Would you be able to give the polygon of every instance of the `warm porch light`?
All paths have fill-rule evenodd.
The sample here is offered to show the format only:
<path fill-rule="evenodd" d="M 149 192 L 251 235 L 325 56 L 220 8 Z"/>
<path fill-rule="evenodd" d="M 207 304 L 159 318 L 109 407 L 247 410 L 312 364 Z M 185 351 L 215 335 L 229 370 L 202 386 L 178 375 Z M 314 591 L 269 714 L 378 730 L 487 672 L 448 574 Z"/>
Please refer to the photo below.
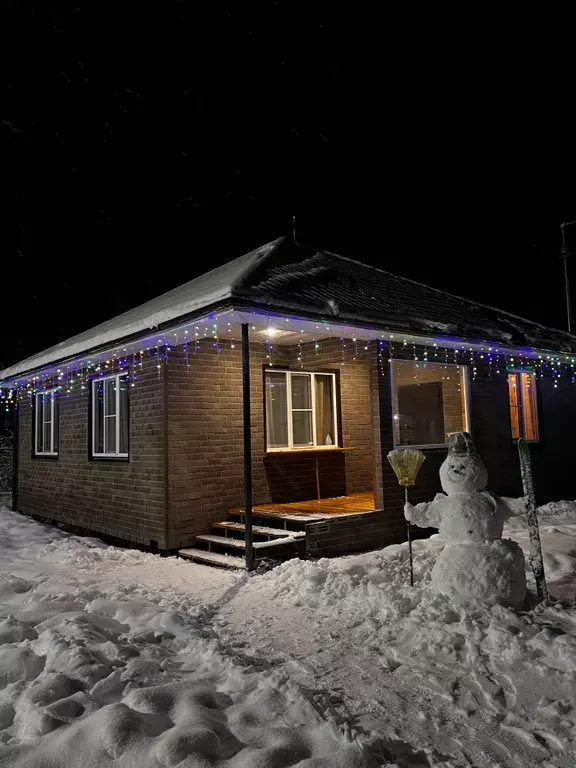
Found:
<path fill-rule="evenodd" d="M 265 330 L 266 335 L 271 337 L 276 335 L 279 331 L 278 329 L 271 327 L 270 327 Z"/>

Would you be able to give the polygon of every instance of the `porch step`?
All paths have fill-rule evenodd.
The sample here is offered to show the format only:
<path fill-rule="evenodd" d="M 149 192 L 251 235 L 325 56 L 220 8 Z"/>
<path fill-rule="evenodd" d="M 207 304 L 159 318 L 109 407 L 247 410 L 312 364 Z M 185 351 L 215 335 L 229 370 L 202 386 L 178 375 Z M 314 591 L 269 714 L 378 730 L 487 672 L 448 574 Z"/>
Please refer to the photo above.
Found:
<path fill-rule="evenodd" d="M 298 522 L 302 525 L 308 522 L 317 522 L 325 520 L 331 516 L 327 515 L 303 514 L 297 515 L 280 512 L 257 510 L 253 510 L 253 518 L 272 519 L 278 521 Z M 229 509 L 229 516 L 235 516 L 244 517 L 244 509 Z"/>
<path fill-rule="evenodd" d="M 180 549 L 178 554 L 183 557 L 191 560 L 213 565 L 236 569 L 245 569 L 245 562 L 244 558 L 193 548 Z"/>
<path fill-rule="evenodd" d="M 305 531 L 295 531 L 284 529 L 267 527 L 256 525 L 252 528 L 254 534 L 274 538 L 286 537 L 301 538 L 305 537 Z M 234 532 L 245 534 L 245 525 L 242 523 L 227 521 L 229 522 L 217 522 L 212 524 L 212 528 L 223 529 Z"/>
<path fill-rule="evenodd" d="M 214 544 L 226 548 L 245 550 L 246 544 L 245 539 L 237 539 L 230 537 L 225 537 L 207 534 L 203 534 L 196 536 L 196 542 L 204 542 L 210 545 Z M 272 540 L 260 542 L 253 542 L 253 548 L 256 550 L 261 550 L 285 545 L 296 538 L 291 535 Z"/>

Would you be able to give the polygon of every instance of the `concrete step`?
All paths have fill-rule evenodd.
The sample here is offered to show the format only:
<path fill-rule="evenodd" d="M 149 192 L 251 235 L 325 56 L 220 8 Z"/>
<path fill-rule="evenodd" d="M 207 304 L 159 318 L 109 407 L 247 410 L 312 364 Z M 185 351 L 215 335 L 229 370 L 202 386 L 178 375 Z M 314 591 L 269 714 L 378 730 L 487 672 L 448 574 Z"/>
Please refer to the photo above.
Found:
<path fill-rule="evenodd" d="M 284 529 L 267 527 L 256 525 L 253 528 L 253 534 L 257 535 L 266 536 L 270 538 L 290 537 L 297 538 L 305 538 L 305 531 L 295 531 Z M 231 531 L 245 534 L 245 525 L 242 523 L 227 521 L 229 522 L 217 522 L 212 524 L 212 528 L 223 529 L 226 531 Z"/>
<path fill-rule="evenodd" d="M 215 565 L 235 569 L 245 569 L 245 562 L 244 558 L 193 548 L 180 549 L 178 554 L 183 557 L 191 560 L 211 565 Z"/>

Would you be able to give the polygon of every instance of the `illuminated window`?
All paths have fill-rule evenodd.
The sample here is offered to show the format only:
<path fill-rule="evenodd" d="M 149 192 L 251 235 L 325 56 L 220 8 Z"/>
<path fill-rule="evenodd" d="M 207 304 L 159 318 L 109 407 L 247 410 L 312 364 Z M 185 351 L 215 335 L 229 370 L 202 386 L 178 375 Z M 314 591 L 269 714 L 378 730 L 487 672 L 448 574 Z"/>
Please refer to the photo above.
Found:
<path fill-rule="evenodd" d="M 92 382 L 92 456 L 100 458 L 128 458 L 128 379 L 127 375 L 118 374 L 97 379 Z"/>
<path fill-rule="evenodd" d="M 266 370 L 265 376 L 266 438 L 268 451 L 308 449 L 338 447 L 335 373 L 312 373 Z"/>
<path fill-rule="evenodd" d="M 524 438 L 528 441 L 535 441 L 539 440 L 536 392 L 536 378 L 532 373 L 524 372 L 513 372 L 508 374 L 508 384 L 512 439 Z"/>
<path fill-rule="evenodd" d="M 35 409 L 35 455 L 44 456 L 58 456 L 58 398 L 56 389 L 52 389 L 41 393 L 36 394 Z"/>
<path fill-rule="evenodd" d="M 395 445 L 410 445 L 423 447 L 446 445 L 449 433 L 461 431 L 469 431 L 469 412 L 467 394 L 467 368 L 463 366 L 435 363 L 419 363 L 408 361 L 392 361 L 391 366 L 393 385 L 393 413 Z"/>

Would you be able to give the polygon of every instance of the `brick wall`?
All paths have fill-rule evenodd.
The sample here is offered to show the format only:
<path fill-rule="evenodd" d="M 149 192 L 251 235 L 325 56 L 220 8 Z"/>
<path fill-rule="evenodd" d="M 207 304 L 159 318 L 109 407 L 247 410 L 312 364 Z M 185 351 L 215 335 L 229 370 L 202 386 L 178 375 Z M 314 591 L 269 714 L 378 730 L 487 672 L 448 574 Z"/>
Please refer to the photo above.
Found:
<path fill-rule="evenodd" d="M 182 347 L 171 351 L 168 369 L 168 495 L 171 548 L 189 544 L 194 535 L 208 531 L 211 523 L 224 518 L 230 508 L 241 505 L 243 501 L 243 436 L 241 343 L 222 342 L 217 350 L 206 340 L 197 354 L 190 353 L 187 359 Z M 270 501 L 263 460 L 264 442 L 263 385 L 262 373 L 266 351 L 263 345 L 250 343 L 251 375 L 253 474 L 253 491 L 254 503 Z"/>
<path fill-rule="evenodd" d="M 537 394 L 539 415 L 540 441 L 531 445 L 532 462 L 534 474 L 535 493 L 539 503 L 567 499 L 571 500 L 576 499 L 576 474 L 574 470 L 574 444 L 576 432 L 576 384 L 572 384 L 566 375 L 560 379 L 559 386 L 555 389 L 551 378 L 538 378 L 537 383 Z"/>
<path fill-rule="evenodd" d="M 314 344 L 301 344 L 302 369 L 310 371 L 334 371 L 338 372 L 339 390 L 339 417 L 343 446 L 353 448 L 339 458 L 345 466 L 345 493 L 369 492 L 373 487 L 374 458 L 373 453 L 373 432 L 370 405 L 370 381 L 367 354 L 360 344 L 357 359 L 353 359 L 355 355 L 355 345 L 351 339 L 323 340 L 318 351 L 314 350 Z M 298 348 L 288 348 L 286 352 L 288 365 L 296 371 L 300 366 L 296 361 Z M 327 457 L 323 456 L 321 460 L 325 465 Z"/>
<path fill-rule="evenodd" d="M 171 548 L 189 544 L 196 534 L 207 531 L 213 521 L 226 518 L 229 509 L 243 504 L 243 459 L 241 342 L 220 342 L 218 351 L 207 340 L 195 356 L 191 351 L 186 359 L 183 349 L 171 350 L 168 368 L 168 489 Z M 358 359 L 340 367 L 341 342 L 323 342 L 318 355 L 310 344 L 302 345 L 302 371 L 338 370 L 340 396 L 340 422 L 344 445 L 357 448 L 346 453 L 294 454 L 267 453 L 265 443 L 263 371 L 270 361 L 267 357 L 270 352 L 264 344 L 250 341 L 252 422 L 253 499 L 255 504 L 273 501 L 277 503 L 317 498 L 316 479 L 316 458 L 318 462 L 321 495 L 325 497 L 372 489 L 373 478 L 372 435 L 369 402 L 369 381 L 367 360 Z M 278 345 L 271 351 L 271 365 L 299 369 L 298 346 Z"/>
<path fill-rule="evenodd" d="M 406 524 L 400 520 L 396 522 L 391 521 L 389 513 L 385 511 L 378 511 L 371 514 L 346 517 L 341 519 L 335 518 L 329 521 L 318 523 L 310 523 L 306 525 L 306 551 L 311 557 L 318 557 L 329 556 L 370 549 L 404 541 L 406 537 Z"/>
<path fill-rule="evenodd" d="M 57 460 L 32 458 L 32 410 L 25 401 L 20 408 L 19 508 L 23 512 L 147 545 L 155 541 L 163 549 L 184 545 L 243 500 L 243 480 L 241 356 L 240 343 L 221 343 L 219 352 L 207 341 L 200 352 L 187 358 L 181 348 L 171 350 L 168 367 L 158 379 L 155 358 L 145 358 L 139 381 L 130 391 L 130 461 L 88 459 L 88 395 L 60 399 L 60 453 Z M 390 371 L 386 353 L 381 361 L 376 341 L 353 360 L 352 344 L 347 340 L 343 366 L 341 340 L 322 341 L 318 355 L 312 345 L 302 345 L 302 370 L 337 370 L 340 384 L 340 415 L 344 444 L 358 449 L 347 453 L 319 454 L 321 489 L 324 496 L 374 489 L 378 516 L 331 523 L 332 544 L 321 547 L 321 531 L 316 531 L 317 551 L 336 551 L 348 541 L 350 549 L 378 546 L 403 536 L 403 493 L 385 456 L 393 447 Z M 576 424 L 576 393 L 566 378 L 554 389 L 551 379 L 538 379 L 540 442 L 531 447 L 538 501 L 576 497 L 571 446 Z M 473 439 L 489 471 L 489 489 L 503 495 L 520 495 L 521 489 L 516 447 L 511 438 L 506 375 L 488 375 L 488 370 L 477 358 L 478 376 L 469 383 Z M 251 342 L 251 378 L 254 503 L 316 497 L 315 456 L 265 454 L 263 367 L 268 363 L 266 346 Z M 446 453 L 444 449 L 424 450 L 427 457 L 419 473 L 417 486 L 409 491 L 412 502 L 431 500 L 439 490 L 438 469 Z M 277 347 L 273 352 L 272 364 L 299 369 L 299 347 Z M 165 496 L 168 500 L 169 538 L 165 540 Z M 167 463 L 168 483 L 165 487 L 164 440 L 168 444 Z"/>
<path fill-rule="evenodd" d="M 483 460 L 488 472 L 488 488 L 495 493 L 507 496 L 520 496 L 522 491 L 517 449 L 512 439 L 508 392 L 507 376 L 502 374 L 489 378 L 485 369 L 480 368 L 478 377 L 470 382 L 470 391 L 472 422 L 472 435 L 477 450 Z"/>
<path fill-rule="evenodd" d="M 77 392 L 69 397 L 61 396 L 59 400 L 59 454 L 57 459 L 32 457 L 32 409 L 28 401 L 21 403 L 19 414 L 19 511 L 87 530 L 147 545 L 154 541 L 164 547 L 164 466 L 163 462 L 164 430 L 163 396 L 165 381 L 157 377 L 156 358 L 144 357 L 137 385 L 129 390 L 130 406 L 130 461 L 89 459 L 89 395 Z"/>
<path fill-rule="evenodd" d="M 489 375 L 488 364 L 476 357 L 474 363 L 477 368 L 477 377 L 473 377 L 469 368 L 469 401 L 472 437 L 489 473 L 489 488 L 495 493 L 514 496 L 521 494 L 521 487 L 516 447 L 511 438 L 507 383 L 506 375 Z M 380 401 L 382 408 L 380 419 L 380 434 L 382 438 L 383 466 L 383 478 L 379 494 L 385 507 L 391 511 L 402 507 L 402 491 L 398 488 L 395 478 L 384 455 L 393 447 L 389 388 L 390 370 L 387 359 L 380 366 L 373 357 L 373 375 L 380 383 Z M 446 449 L 423 449 L 426 459 L 419 472 L 416 486 L 410 489 L 410 498 L 414 503 L 432 499 L 436 493 L 441 491 L 438 475 L 439 468 L 446 455 Z M 410 360 L 415 353 L 422 361 L 424 348 L 418 347 L 405 351 L 395 350 L 394 360 Z M 372 397 L 378 396 L 375 389 Z"/>
<path fill-rule="evenodd" d="M 374 343 L 369 354 L 372 408 L 374 414 L 375 484 L 376 507 L 384 510 L 368 517 L 307 525 L 309 553 L 319 556 L 382 546 L 393 540 L 405 538 L 402 512 L 403 494 L 385 457 L 393 445 L 388 355 L 380 362 L 377 349 Z M 517 448 L 511 435 L 507 377 L 503 370 L 499 374 L 477 355 L 474 361 L 478 375 L 474 377 L 468 361 L 471 429 L 475 445 L 488 470 L 488 488 L 499 495 L 516 497 L 522 494 Z M 540 440 L 530 446 L 537 502 L 576 498 L 576 478 L 573 471 L 573 442 L 576 429 L 576 388 L 565 375 L 556 389 L 550 377 L 538 378 L 537 387 Z M 416 487 L 408 489 L 412 503 L 431 500 L 441 489 L 438 473 L 446 454 L 446 449 L 424 449 L 426 459 L 419 472 Z M 422 360 L 424 349 L 418 348 L 405 352 L 395 350 L 394 358 L 409 360 L 415 352 Z M 413 529 L 413 533 L 420 536 L 432 533 L 434 529 Z"/>

